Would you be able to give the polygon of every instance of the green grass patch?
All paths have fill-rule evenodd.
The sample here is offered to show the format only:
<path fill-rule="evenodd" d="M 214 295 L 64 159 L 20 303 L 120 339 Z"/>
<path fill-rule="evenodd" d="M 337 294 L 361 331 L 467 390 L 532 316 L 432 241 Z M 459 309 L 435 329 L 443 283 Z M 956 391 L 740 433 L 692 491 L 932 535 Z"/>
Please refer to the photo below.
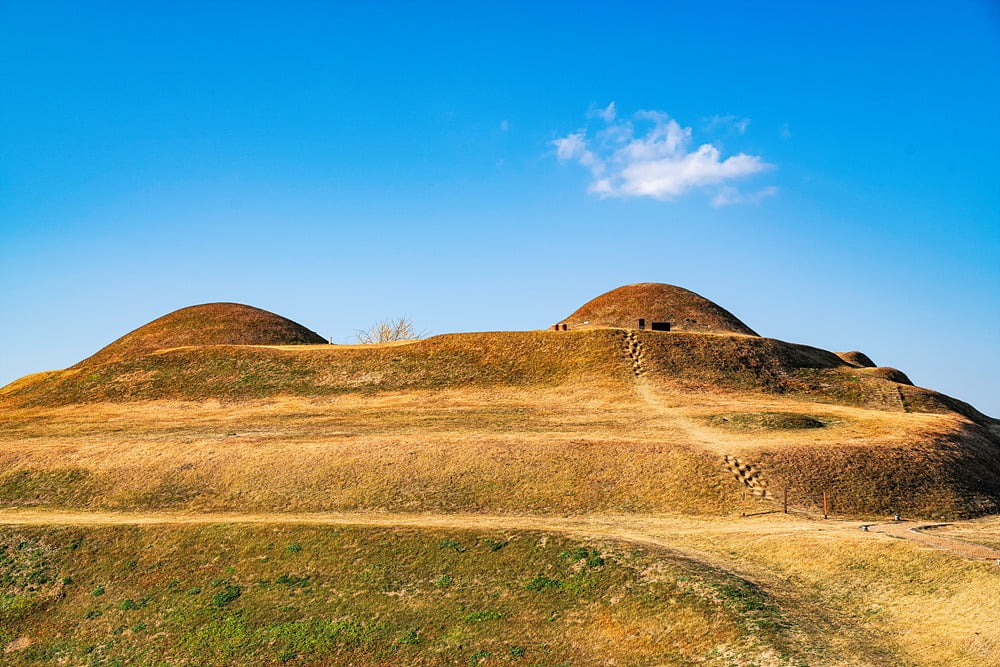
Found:
<path fill-rule="evenodd" d="M 787 412 L 749 412 L 747 413 L 729 413 L 712 416 L 708 421 L 713 426 L 745 431 L 760 430 L 789 430 L 823 428 L 826 424 L 817 418 L 802 414 Z"/>
<path fill-rule="evenodd" d="M 233 602 L 242 596 L 242 589 L 240 586 L 232 585 L 227 585 L 223 590 L 215 594 L 212 599 L 212 605 L 218 608 L 226 606 Z"/>
<path fill-rule="evenodd" d="M 498 550 L 476 531 L 352 528 L 331 531 L 328 527 L 223 525 L 214 526 L 0 529 L 6 576 L 19 587 L 16 595 L 0 596 L 4 638 L 32 637 L 32 646 L 4 656 L 5 664 L 198 665 L 352 664 L 361 667 L 390 664 L 461 665 L 502 663 L 525 658 L 538 665 L 589 664 L 612 657 L 620 664 L 675 664 L 679 655 L 693 662 L 720 643 L 749 658 L 783 643 L 781 627 L 757 627 L 768 622 L 767 596 L 759 591 L 742 592 L 732 577 L 685 560 L 635 549 L 585 545 L 559 535 L 524 532 L 509 534 Z M 649 617 L 657 617 L 656 636 L 640 645 L 607 641 L 586 629 L 599 618 L 627 632 L 649 633 Z M 673 617 L 700 619 L 713 633 L 679 640 L 670 631 Z M 70 578 L 78 584 L 63 587 L 61 578 Z M 308 573 L 301 570 L 305 553 L 308 557 Z"/>

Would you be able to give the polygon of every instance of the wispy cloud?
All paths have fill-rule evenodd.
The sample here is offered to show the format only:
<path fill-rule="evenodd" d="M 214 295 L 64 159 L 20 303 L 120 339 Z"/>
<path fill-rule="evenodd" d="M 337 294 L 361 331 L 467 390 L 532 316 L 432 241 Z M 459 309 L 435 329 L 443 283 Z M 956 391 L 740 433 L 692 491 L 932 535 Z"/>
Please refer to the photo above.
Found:
<path fill-rule="evenodd" d="M 713 204 L 718 206 L 756 201 L 775 194 L 777 188 L 768 188 L 753 195 L 744 195 L 731 186 L 724 186 L 727 182 L 765 171 L 774 167 L 758 156 L 741 153 L 724 158 L 716 146 L 706 143 L 692 149 L 692 129 L 683 126 L 662 111 L 640 110 L 627 120 L 619 120 L 613 101 L 605 109 L 591 110 L 587 116 L 604 120 L 604 126 L 589 136 L 586 127 L 553 141 L 556 158 L 563 162 L 576 162 L 589 170 L 592 178 L 588 191 L 601 197 L 651 197 L 661 200 L 671 200 L 697 188 L 706 188 L 715 193 Z M 750 119 L 735 120 L 728 121 L 740 132 L 745 131 Z"/>
<path fill-rule="evenodd" d="M 615 118 L 617 113 L 616 110 L 616 106 L 613 100 L 606 108 L 591 108 L 588 112 L 588 117 L 595 117 L 600 118 L 606 122 L 611 123 Z"/>
<path fill-rule="evenodd" d="M 749 193 L 743 193 L 733 187 L 726 186 L 719 189 L 711 201 L 713 207 L 719 207 L 740 204 L 759 204 L 765 199 L 776 195 L 778 192 L 777 186 L 767 186 L 755 192 Z"/>

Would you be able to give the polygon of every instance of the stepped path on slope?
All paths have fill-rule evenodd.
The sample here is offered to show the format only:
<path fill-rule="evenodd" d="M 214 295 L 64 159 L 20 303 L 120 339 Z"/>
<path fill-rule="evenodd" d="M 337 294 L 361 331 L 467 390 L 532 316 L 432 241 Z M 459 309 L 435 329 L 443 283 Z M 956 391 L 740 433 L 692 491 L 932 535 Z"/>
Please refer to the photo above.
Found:
<path fill-rule="evenodd" d="M 910 522 L 875 524 L 838 520 L 819 520 L 779 514 L 742 520 L 726 517 L 714 518 L 660 515 L 621 515 L 601 514 L 566 517 L 522 515 L 341 512 L 333 513 L 207 513 L 199 514 L 0 509 L 0 526 L 127 526 L 237 524 L 289 524 L 320 525 L 331 524 L 395 528 L 533 531 L 553 532 L 581 537 L 614 540 L 656 546 L 745 576 L 717 558 L 702 551 L 678 546 L 684 536 L 736 533 L 793 538 L 800 536 L 835 539 L 851 536 L 856 539 L 861 525 L 867 525 L 870 533 L 908 540 L 972 560 L 1000 560 L 1000 550 L 973 543 L 925 533 L 923 530 L 940 524 Z"/>
<path fill-rule="evenodd" d="M 755 495 L 768 498 L 767 486 L 758 466 L 745 463 L 733 455 L 746 442 L 736 436 L 725 434 L 701 425 L 698 421 L 683 414 L 682 408 L 669 405 L 661 396 L 648 374 L 645 362 L 645 347 L 634 331 L 626 330 L 623 333 L 623 345 L 635 379 L 635 388 L 637 396 L 660 416 L 669 418 L 674 426 L 678 428 L 690 442 L 719 455 L 723 458 L 726 467 L 733 475 L 738 482 L 744 485 Z"/>
<path fill-rule="evenodd" d="M 648 374 L 644 359 L 645 353 L 642 341 L 631 331 L 623 332 L 625 350 L 635 377 L 635 388 L 637 396 L 660 416 L 667 417 L 681 429 L 693 443 L 724 456 L 728 456 L 738 442 L 736 438 L 701 426 L 695 420 L 684 415 L 682 407 L 669 405 L 662 397 Z"/>

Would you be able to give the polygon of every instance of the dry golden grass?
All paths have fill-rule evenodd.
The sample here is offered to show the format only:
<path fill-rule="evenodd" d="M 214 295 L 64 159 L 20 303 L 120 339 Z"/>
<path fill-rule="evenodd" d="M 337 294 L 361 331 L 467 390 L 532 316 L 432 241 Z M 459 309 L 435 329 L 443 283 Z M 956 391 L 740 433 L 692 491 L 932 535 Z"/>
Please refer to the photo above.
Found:
<path fill-rule="evenodd" d="M 833 531 L 781 531 L 781 521 L 759 516 L 747 521 L 743 531 L 667 533 L 673 541 L 717 555 L 728 555 L 736 567 L 757 572 L 791 594 L 823 605 L 829 611 L 823 630 L 837 641 L 855 639 L 858 644 L 841 646 L 840 651 L 860 657 L 857 646 L 866 644 L 898 657 L 875 659 L 873 664 L 903 664 L 975 667 L 1000 664 L 1000 626 L 997 622 L 996 600 L 1000 598 L 1000 568 L 990 562 L 976 562 L 907 541 L 860 532 L 855 524 Z"/>
<path fill-rule="evenodd" d="M 691 446 L 674 447 L 682 435 L 660 430 L 657 422 L 634 414 L 635 397 L 610 398 L 596 387 L 546 393 L 534 390 L 423 392 L 315 401 L 296 397 L 231 405 L 157 402 L 137 405 L 100 404 L 4 414 L 0 432 L 1 487 L 11 493 L 22 469 L 44 480 L 43 472 L 76 471 L 81 495 L 77 498 L 50 498 L 38 486 L 7 502 L 39 502 L 94 507 L 186 507 L 202 509 L 314 510 L 354 508 L 520 511 L 650 510 L 661 504 L 662 487 L 674 488 L 675 506 L 693 511 L 719 511 L 724 480 L 714 457 Z M 707 493 L 684 498 L 690 479 L 703 479 Z M 53 476 L 58 493 L 69 494 L 74 486 Z"/>
<path fill-rule="evenodd" d="M 184 508 L 201 510 L 304 511 L 377 508 L 396 511 L 585 512 L 606 511 L 725 513 L 738 509 L 740 488 L 722 465 L 724 453 L 767 464 L 765 475 L 774 495 L 792 481 L 809 491 L 792 497 L 793 505 L 816 508 L 815 493 L 829 490 L 840 512 L 871 506 L 868 496 L 850 497 L 864 471 L 848 459 L 841 470 L 802 465 L 823 453 L 854 452 L 868 461 L 882 457 L 888 467 L 901 451 L 915 452 L 920 441 L 929 448 L 960 426 L 958 416 L 883 412 L 752 393 L 692 394 L 645 382 L 631 388 L 608 382 L 541 387 L 472 388 L 310 398 L 292 396 L 248 401 L 105 403 L 7 411 L 0 416 L 0 503 L 99 508 Z M 819 429 L 736 432 L 710 424 L 710 416 L 738 412 L 798 412 L 826 423 Z M 947 501 L 952 509 L 961 503 L 948 485 L 923 485 L 910 507 Z M 828 476 L 810 479 L 817 469 Z"/>

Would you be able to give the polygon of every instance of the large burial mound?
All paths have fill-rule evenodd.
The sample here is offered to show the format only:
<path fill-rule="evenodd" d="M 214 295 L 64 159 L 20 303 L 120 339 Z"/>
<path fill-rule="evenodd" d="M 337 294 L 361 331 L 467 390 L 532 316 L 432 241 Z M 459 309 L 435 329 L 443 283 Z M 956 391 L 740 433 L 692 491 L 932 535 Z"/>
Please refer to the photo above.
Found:
<path fill-rule="evenodd" d="M 727 310 L 691 291 L 680 287 L 659 283 L 638 283 L 617 288 L 592 299 L 560 323 L 571 329 L 602 327 L 636 329 L 640 319 L 644 320 L 644 328 L 651 327 L 652 323 L 667 323 L 671 331 L 710 333 L 731 333 L 753 335 L 757 334 Z"/>
<path fill-rule="evenodd" d="M 321 336 L 293 321 L 268 311 L 243 304 L 221 302 L 186 307 L 163 316 L 125 335 L 103 348 L 95 354 L 77 364 L 74 368 L 100 364 L 143 355 L 159 350 L 183 347 L 218 345 L 272 345 L 321 344 L 326 342 Z"/>
<path fill-rule="evenodd" d="M 613 290 L 589 302 L 566 320 L 573 330 L 447 334 L 398 346 L 333 346 L 302 326 L 266 311 L 234 304 L 209 304 L 180 310 L 141 327 L 70 369 L 34 374 L 0 389 L 0 505 L 32 503 L 123 509 L 154 507 L 239 511 L 376 509 L 426 511 L 726 513 L 737 507 L 744 488 L 770 504 L 787 492 L 792 506 L 820 510 L 824 492 L 840 515 L 876 515 L 899 511 L 934 517 L 984 514 L 1000 509 L 1000 424 L 959 400 L 911 384 L 901 371 L 877 366 L 860 352 L 836 353 L 756 335 L 733 315 L 687 289 L 646 282 Z M 650 330 L 649 323 L 670 322 L 670 331 Z"/>

